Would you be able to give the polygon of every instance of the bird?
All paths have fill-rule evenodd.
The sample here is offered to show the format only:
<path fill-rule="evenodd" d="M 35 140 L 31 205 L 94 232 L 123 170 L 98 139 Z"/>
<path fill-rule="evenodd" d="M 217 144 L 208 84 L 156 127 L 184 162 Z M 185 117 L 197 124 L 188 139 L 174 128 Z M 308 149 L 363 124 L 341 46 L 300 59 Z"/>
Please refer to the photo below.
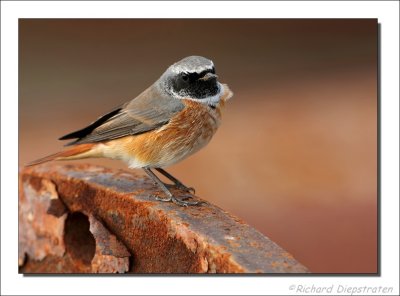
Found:
<path fill-rule="evenodd" d="M 163 74 L 149 87 L 133 99 L 113 109 L 90 124 L 83 128 L 60 137 L 59 140 L 71 140 L 64 150 L 36 160 L 27 165 L 30 166 L 57 160 L 71 160 L 89 158 L 109 158 L 123 161 L 132 169 L 142 169 L 150 178 L 164 193 L 165 197 L 151 195 L 158 201 L 172 202 L 180 206 L 185 206 L 199 205 L 199 201 L 187 201 L 191 196 L 180 198 L 174 195 L 168 187 L 173 186 L 189 193 L 195 192 L 194 188 L 186 186 L 176 178 L 167 172 L 164 168 L 179 162 L 195 153 L 207 145 L 221 124 L 221 113 L 225 103 L 234 95 L 228 86 L 219 82 L 213 61 L 201 56 L 188 56 L 169 66 Z M 153 171 L 155 170 L 175 184 L 164 183 Z"/>

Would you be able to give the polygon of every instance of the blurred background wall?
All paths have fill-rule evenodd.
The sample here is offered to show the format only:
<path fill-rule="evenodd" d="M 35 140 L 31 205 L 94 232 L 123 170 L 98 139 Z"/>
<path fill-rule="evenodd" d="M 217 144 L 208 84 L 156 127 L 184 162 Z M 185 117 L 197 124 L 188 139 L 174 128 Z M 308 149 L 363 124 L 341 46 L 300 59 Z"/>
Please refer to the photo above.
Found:
<path fill-rule="evenodd" d="M 125 19 L 103 20 L 40 20 L 22 19 L 19 24 L 19 159 L 21 165 L 61 149 L 63 144 L 56 138 L 86 125 L 113 107 L 133 98 L 156 80 L 169 65 L 188 55 L 202 55 L 213 60 L 221 81 L 229 84 L 235 95 L 225 109 L 222 126 L 208 146 L 192 157 L 170 168 L 171 172 L 188 185 L 196 187 L 198 195 L 237 215 L 282 246 L 313 272 L 330 273 L 371 273 L 377 271 L 377 21 L 372 19 L 348 20 L 133 20 Z M 77 161 L 128 169 L 120 162 L 108 160 Z"/>

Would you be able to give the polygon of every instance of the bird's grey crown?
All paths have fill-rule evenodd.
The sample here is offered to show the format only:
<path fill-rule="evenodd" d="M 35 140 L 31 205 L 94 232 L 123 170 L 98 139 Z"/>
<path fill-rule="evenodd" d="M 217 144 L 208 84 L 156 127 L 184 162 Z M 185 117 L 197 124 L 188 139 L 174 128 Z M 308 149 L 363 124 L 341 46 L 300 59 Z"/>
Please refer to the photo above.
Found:
<path fill-rule="evenodd" d="M 192 73 L 197 72 L 195 73 L 200 73 L 205 70 L 209 70 L 213 68 L 214 66 L 213 62 L 210 60 L 206 58 L 199 56 L 189 56 L 177 62 L 170 66 L 168 70 L 176 74 L 186 72 Z"/>

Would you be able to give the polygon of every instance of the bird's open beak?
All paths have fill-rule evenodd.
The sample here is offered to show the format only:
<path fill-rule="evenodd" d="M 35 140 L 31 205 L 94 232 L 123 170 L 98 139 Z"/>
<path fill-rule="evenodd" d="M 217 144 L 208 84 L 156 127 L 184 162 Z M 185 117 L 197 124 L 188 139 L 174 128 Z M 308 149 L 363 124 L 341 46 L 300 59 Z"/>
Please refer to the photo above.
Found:
<path fill-rule="evenodd" d="M 206 73 L 203 77 L 199 78 L 199 80 L 206 81 L 207 81 L 213 78 L 217 78 L 219 77 L 215 74 L 211 73 Z"/>

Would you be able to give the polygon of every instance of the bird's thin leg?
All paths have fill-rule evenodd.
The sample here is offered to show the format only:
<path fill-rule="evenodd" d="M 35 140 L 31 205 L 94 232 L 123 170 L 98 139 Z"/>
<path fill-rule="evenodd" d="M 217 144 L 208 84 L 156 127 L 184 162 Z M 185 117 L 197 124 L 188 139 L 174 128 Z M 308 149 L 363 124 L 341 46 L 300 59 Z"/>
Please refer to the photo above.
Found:
<path fill-rule="evenodd" d="M 157 197 L 156 198 L 157 200 L 166 202 L 171 201 L 181 206 L 197 205 L 200 202 L 191 202 L 185 201 L 178 199 L 175 197 L 173 195 L 168 189 L 162 181 L 148 168 L 143 168 L 143 169 L 152 180 L 162 189 L 167 196 L 167 198 L 165 199 Z"/>
<path fill-rule="evenodd" d="M 174 185 L 180 189 L 181 189 L 187 192 L 195 193 L 195 189 L 192 187 L 188 187 L 186 186 L 176 178 L 163 169 L 161 168 L 156 168 L 157 171 L 173 182 L 174 182 Z"/>

